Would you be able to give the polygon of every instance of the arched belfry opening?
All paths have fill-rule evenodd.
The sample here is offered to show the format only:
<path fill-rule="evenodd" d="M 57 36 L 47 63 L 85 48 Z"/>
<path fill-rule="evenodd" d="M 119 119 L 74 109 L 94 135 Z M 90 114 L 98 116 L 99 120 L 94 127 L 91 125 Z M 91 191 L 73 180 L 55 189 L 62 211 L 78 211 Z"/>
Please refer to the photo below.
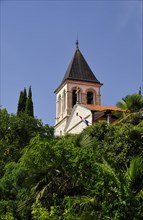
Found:
<path fill-rule="evenodd" d="M 72 94 L 72 106 L 73 108 L 75 104 L 77 104 L 81 103 L 81 89 L 78 87 L 74 88 L 73 87 Z"/>
<path fill-rule="evenodd" d="M 94 95 L 92 91 L 88 91 L 87 94 L 87 104 L 94 104 Z"/>
<path fill-rule="evenodd" d="M 66 108 L 66 91 L 64 89 L 63 93 L 63 97 L 62 100 L 63 98 L 62 106 L 63 114 L 65 112 Z"/>
<path fill-rule="evenodd" d="M 72 108 L 77 102 L 77 92 L 75 88 L 72 92 Z"/>
<path fill-rule="evenodd" d="M 60 116 L 61 112 L 61 95 L 59 95 L 58 98 L 58 116 Z"/>

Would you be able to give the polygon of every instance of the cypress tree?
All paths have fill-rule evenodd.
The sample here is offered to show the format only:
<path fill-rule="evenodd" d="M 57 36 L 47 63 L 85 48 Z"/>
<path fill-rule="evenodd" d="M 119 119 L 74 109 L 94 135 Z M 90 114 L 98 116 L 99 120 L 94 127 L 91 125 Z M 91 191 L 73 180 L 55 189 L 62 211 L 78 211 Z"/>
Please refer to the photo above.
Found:
<path fill-rule="evenodd" d="M 25 112 L 30 116 L 34 117 L 33 103 L 32 98 L 32 92 L 31 87 L 30 85 L 28 95 L 26 103 L 26 107 Z"/>
<path fill-rule="evenodd" d="M 26 88 L 24 88 L 23 97 L 23 110 L 25 113 L 26 105 L 27 97 L 27 93 Z"/>
<path fill-rule="evenodd" d="M 26 107 L 27 95 L 26 89 L 25 87 L 23 92 L 22 90 L 20 93 L 18 104 L 17 111 L 17 115 L 21 115 L 20 114 L 25 112 Z"/>

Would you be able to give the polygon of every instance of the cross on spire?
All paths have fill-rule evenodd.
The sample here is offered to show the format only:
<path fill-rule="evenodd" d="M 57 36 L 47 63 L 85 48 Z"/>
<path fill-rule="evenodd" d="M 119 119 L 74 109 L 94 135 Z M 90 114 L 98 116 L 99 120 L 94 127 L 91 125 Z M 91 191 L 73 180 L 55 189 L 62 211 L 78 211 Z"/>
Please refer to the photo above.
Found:
<path fill-rule="evenodd" d="M 76 43 L 76 48 L 78 48 L 79 43 L 77 38 Z"/>
<path fill-rule="evenodd" d="M 77 32 L 77 38 L 76 43 L 76 47 L 77 49 L 79 44 L 78 39 L 78 34 Z"/>

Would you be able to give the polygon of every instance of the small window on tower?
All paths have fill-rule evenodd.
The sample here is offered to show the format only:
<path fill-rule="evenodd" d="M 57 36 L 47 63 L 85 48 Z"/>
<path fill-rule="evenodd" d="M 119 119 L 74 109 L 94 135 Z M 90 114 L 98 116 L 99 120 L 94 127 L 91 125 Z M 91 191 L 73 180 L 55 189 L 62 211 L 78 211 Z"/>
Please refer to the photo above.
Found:
<path fill-rule="evenodd" d="M 93 104 L 93 92 L 87 92 L 87 104 Z"/>
<path fill-rule="evenodd" d="M 59 95 L 58 100 L 58 114 L 60 117 L 61 111 L 61 95 Z"/>
<path fill-rule="evenodd" d="M 77 91 L 75 90 L 73 90 L 72 95 L 72 107 L 76 104 L 77 100 Z"/>
<path fill-rule="evenodd" d="M 66 108 L 66 93 L 64 89 L 63 96 L 63 104 L 62 109 L 63 107 L 63 112 L 65 112 Z"/>

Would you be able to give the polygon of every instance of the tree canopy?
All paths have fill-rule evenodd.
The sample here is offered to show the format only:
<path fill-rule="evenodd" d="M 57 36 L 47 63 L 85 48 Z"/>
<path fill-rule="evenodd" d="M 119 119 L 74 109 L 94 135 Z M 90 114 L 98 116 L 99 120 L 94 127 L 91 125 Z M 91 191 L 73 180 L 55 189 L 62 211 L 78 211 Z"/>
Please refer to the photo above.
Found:
<path fill-rule="evenodd" d="M 120 113 L 117 114 L 120 118 L 121 119 L 120 122 L 129 122 L 133 124 L 137 124 L 142 120 L 143 116 L 143 97 L 140 92 L 139 94 L 137 93 L 133 93 L 135 94 L 124 96 L 126 97 L 121 99 L 123 100 L 119 102 L 118 101 L 116 105 L 124 110 L 126 110 L 127 111 L 122 114 Z"/>
<path fill-rule="evenodd" d="M 116 107 L 119 107 L 125 110 L 129 110 L 131 112 L 136 112 L 141 111 L 139 110 L 143 108 L 143 96 L 141 94 L 135 93 L 134 94 L 125 96 L 126 97 L 121 99 L 123 100 L 119 102 L 118 101 L 116 105 L 118 106 Z"/>
<path fill-rule="evenodd" d="M 9 114 L 6 109 L 0 109 L 0 116 L 1 121 L 0 128 L 0 145 L 1 149 L 0 160 L 0 219 L 17 220 L 75 220 L 104 220 L 108 219 L 117 220 L 143 220 L 143 120 L 136 125 L 131 122 L 109 125 L 105 122 L 99 122 L 93 126 L 89 126 L 79 134 L 67 134 L 56 138 L 53 133 L 53 128 L 48 125 L 43 125 L 42 121 L 29 115 L 24 112 L 20 115 Z"/>

